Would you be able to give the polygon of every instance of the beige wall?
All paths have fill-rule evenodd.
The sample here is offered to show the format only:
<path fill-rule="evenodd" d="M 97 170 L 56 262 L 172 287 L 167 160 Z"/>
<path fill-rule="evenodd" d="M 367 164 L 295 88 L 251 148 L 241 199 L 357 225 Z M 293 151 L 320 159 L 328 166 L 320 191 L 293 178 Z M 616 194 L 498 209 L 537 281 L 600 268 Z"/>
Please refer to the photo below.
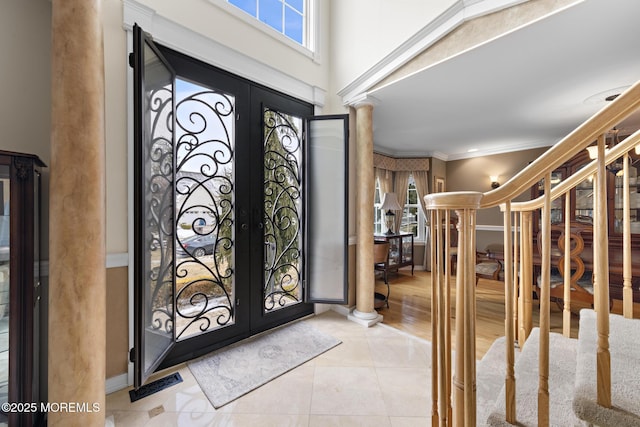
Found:
<path fill-rule="evenodd" d="M 128 352 L 129 348 L 128 337 L 129 318 L 128 317 L 128 286 L 127 277 L 128 271 L 127 267 L 108 268 L 106 277 L 107 289 L 107 317 L 106 322 L 107 326 L 106 347 L 106 378 L 111 378 L 127 372 L 128 362 Z"/>
<path fill-rule="evenodd" d="M 356 302 L 356 289 L 355 285 L 356 281 L 356 253 L 357 245 L 353 244 L 354 245 L 349 245 L 348 256 L 349 267 L 348 282 L 349 282 L 347 307 L 351 307 L 355 306 Z"/>
<path fill-rule="evenodd" d="M 0 129 L 3 135 L 0 149 L 36 154 L 49 166 L 50 162 L 51 98 L 51 2 L 43 0 L 3 0 L 0 16 L 0 54 L 3 58 L 0 68 Z M 126 119 L 126 40 L 122 25 L 122 4 L 120 0 L 107 0 L 103 3 L 105 40 L 106 107 L 107 171 L 107 253 L 127 252 L 127 220 L 126 197 L 127 192 Z M 107 377 L 125 373 L 127 369 L 128 335 L 127 267 L 107 269 Z M 49 168 L 43 168 L 42 217 L 41 221 L 43 240 L 43 260 L 48 261 L 49 199 Z M 41 329 L 44 338 L 48 327 L 47 322 L 48 279 L 43 277 L 43 287 Z M 41 388 L 46 392 L 47 387 L 46 376 L 43 374 Z M 44 340 L 41 344 L 42 353 L 46 354 L 48 344 Z M 47 362 L 44 358 L 42 372 L 46 372 Z"/>
<path fill-rule="evenodd" d="M 0 149 L 38 155 L 46 165 L 50 165 L 51 89 L 51 58 L 50 54 L 51 38 L 51 5 L 50 1 L 34 0 L 3 0 L 1 4 L 0 21 L 0 54 L 2 58 L 0 62 L 0 130 L 2 134 L 0 141 Z M 48 235 L 48 225 L 49 173 L 48 168 L 43 168 L 42 224 L 43 237 Z M 43 238 L 43 257 L 48 260 L 48 241 Z"/>
<path fill-rule="evenodd" d="M 289 46 L 267 35 L 261 30 L 239 18 L 237 14 L 228 11 L 234 7 L 222 1 L 184 0 L 179 1 L 169 0 L 137 0 L 141 3 L 156 11 L 156 13 L 237 51 L 238 53 L 249 57 L 307 83 L 324 89 L 328 88 L 328 30 L 328 1 L 319 1 L 319 33 L 322 37 L 319 43 L 319 52 L 315 58 L 308 56 Z M 148 27 L 147 31 L 153 31 Z"/>
<path fill-rule="evenodd" d="M 489 175 L 499 175 L 499 182 L 504 183 L 527 166 L 532 161 L 549 148 L 547 147 L 514 152 L 459 160 L 447 162 L 447 191 L 473 191 L 486 192 L 491 190 Z M 479 227 L 483 225 L 503 225 L 503 216 L 498 207 L 477 211 L 477 223 Z M 477 238 L 477 248 L 481 250 L 491 243 L 501 243 L 503 239 L 503 233 L 494 231 L 478 231 Z M 530 193 L 526 192 L 516 200 L 526 200 L 530 198 Z"/>
<path fill-rule="evenodd" d="M 128 136 L 127 123 L 127 76 L 130 70 L 127 64 L 126 34 L 122 26 L 122 0 L 103 0 L 103 17 L 105 68 L 105 82 L 106 176 L 106 204 L 107 208 L 106 239 L 107 254 L 127 252 L 128 245 L 127 238 L 127 197 L 128 193 L 127 182 L 127 140 Z"/>
<path fill-rule="evenodd" d="M 437 158 L 432 158 L 430 166 L 430 178 L 429 191 L 434 192 L 436 188 L 435 181 L 436 183 L 436 178 L 445 178 L 445 190 L 449 191 L 449 187 L 447 183 L 447 162 Z"/>

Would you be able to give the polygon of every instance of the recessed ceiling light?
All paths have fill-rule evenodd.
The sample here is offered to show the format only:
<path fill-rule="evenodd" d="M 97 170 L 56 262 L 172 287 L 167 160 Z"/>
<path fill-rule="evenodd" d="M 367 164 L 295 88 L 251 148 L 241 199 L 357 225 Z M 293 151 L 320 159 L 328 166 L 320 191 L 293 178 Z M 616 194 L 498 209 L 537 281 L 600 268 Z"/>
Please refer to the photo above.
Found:
<path fill-rule="evenodd" d="M 469 153 L 476 152 L 478 151 L 478 148 L 471 148 L 470 150 L 469 148 L 467 152 Z"/>
<path fill-rule="evenodd" d="M 584 104 L 595 104 L 602 103 L 606 101 L 611 101 L 631 86 L 629 85 L 627 86 L 623 86 L 607 90 L 596 94 L 591 96 L 584 100 Z"/>

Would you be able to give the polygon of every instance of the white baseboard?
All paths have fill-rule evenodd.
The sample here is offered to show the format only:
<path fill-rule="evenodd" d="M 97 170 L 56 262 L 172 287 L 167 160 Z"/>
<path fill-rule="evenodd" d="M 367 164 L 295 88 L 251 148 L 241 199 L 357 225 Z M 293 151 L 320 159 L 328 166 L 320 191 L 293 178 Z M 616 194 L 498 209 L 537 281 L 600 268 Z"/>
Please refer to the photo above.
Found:
<path fill-rule="evenodd" d="M 352 312 L 355 307 L 349 307 L 342 305 L 331 305 L 331 310 L 336 312 L 346 317 Z"/>
<path fill-rule="evenodd" d="M 117 376 L 106 379 L 106 394 L 110 394 L 117 391 L 127 388 L 129 386 L 128 381 L 128 376 L 126 372 Z"/>

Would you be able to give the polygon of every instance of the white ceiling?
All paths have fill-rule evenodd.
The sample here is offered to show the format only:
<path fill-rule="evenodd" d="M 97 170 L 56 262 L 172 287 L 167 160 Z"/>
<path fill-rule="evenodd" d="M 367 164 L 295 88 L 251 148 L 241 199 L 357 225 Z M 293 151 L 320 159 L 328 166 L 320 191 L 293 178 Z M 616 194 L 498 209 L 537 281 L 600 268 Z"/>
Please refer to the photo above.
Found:
<path fill-rule="evenodd" d="M 449 160 L 552 145 L 605 105 L 606 96 L 625 89 L 640 79 L 640 0 L 586 0 L 576 5 L 407 77 L 402 80 L 368 93 L 379 101 L 374 110 L 374 146 L 376 151 L 397 156 L 431 155 Z M 618 126 L 624 128 L 637 127 L 638 120 L 632 119 Z M 479 151 L 469 153 L 470 148 Z"/>

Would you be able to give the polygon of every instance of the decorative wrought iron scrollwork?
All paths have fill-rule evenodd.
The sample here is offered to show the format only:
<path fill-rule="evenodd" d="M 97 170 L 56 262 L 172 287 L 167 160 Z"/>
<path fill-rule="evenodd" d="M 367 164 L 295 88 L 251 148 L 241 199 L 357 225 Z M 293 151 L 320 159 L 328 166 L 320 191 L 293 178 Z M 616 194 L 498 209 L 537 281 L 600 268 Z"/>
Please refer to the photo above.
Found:
<path fill-rule="evenodd" d="M 302 146 L 301 129 L 301 119 L 269 109 L 264 109 L 264 219 L 265 257 L 263 299 L 266 313 L 301 301 L 302 294 L 301 275 L 301 225 L 302 200 L 301 195 L 302 176 L 301 163 Z"/>
<path fill-rule="evenodd" d="M 147 93 L 147 102 L 150 120 L 147 124 L 150 137 L 144 149 L 144 156 L 145 196 L 143 212 L 145 224 L 145 240 L 147 247 L 143 249 L 150 303 L 150 312 L 146 320 L 147 327 L 168 335 L 172 334 L 174 326 L 173 313 L 174 302 L 173 297 L 173 248 L 174 224 L 173 199 L 173 148 L 172 129 L 173 115 L 172 86 L 168 85 L 150 89 Z"/>
<path fill-rule="evenodd" d="M 187 234 L 177 234 L 176 271 L 176 338 L 181 339 L 230 324 L 234 321 L 233 287 L 234 271 L 234 243 L 233 238 L 234 216 L 234 190 L 233 173 L 235 100 L 232 96 L 185 82 L 179 82 L 184 89 L 184 95 L 176 105 L 177 140 L 176 145 L 176 224 L 179 230 L 184 230 Z"/>

